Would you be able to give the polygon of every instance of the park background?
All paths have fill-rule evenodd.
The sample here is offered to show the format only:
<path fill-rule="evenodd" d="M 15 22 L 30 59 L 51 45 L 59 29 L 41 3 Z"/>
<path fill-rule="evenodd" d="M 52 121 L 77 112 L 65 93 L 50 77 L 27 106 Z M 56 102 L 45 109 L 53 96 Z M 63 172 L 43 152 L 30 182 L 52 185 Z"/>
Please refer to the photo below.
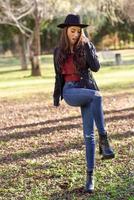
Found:
<path fill-rule="evenodd" d="M 133 164 L 134 120 L 134 10 L 134 4 L 132 0 L 93 0 L 89 1 L 73 0 L 56 0 L 0 0 L 0 110 L 1 114 L 0 127 L 0 200 L 64 200 L 86 199 L 101 200 L 134 200 L 133 176 L 134 168 Z M 62 101 L 60 107 L 56 108 L 53 105 L 54 72 L 53 63 L 53 50 L 59 41 L 60 31 L 56 26 L 63 21 L 67 13 L 75 13 L 80 15 L 83 22 L 91 25 L 84 31 L 90 40 L 95 44 L 101 65 L 100 71 L 94 75 L 104 98 L 104 110 L 109 137 L 111 138 L 111 143 L 115 150 L 116 158 L 109 161 L 102 161 L 98 151 L 98 136 L 96 130 L 96 159 L 95 182 L 95 194 L 85 194 L 83 187 L 85 183 L 85 149 L 82 132 L 82 124 L 79 108 L 71 108 Z"/>

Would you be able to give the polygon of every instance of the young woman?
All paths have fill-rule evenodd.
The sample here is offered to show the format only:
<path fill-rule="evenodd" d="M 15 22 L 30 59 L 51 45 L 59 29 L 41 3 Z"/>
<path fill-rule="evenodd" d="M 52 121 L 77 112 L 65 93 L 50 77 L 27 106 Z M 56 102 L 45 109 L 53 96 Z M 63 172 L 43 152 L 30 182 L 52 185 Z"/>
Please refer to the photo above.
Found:
<path fill-rule="evenodd" d="M 65 102 L 71 106 L 78 106 L 81 108 L 81 112 L 83 124 L 84 139 L 86 148 L 87 173 L 86 188 L 86 192 L 93 192 L 94 188 L 94 181 L 93 174 L 95 162 L 95 149 L 94 126 L 94 120 L 98 129 L 99 137 L 99 149 L 104 159 L 109 159 L 114 158 L 114 153 L 108 142 L 107 133 L 105 129 L 103 112 L 102 105 L 102 98 L 99 92 L 99 90 L 95 81 L 93 78 L 91 71 L 97 72 L 99 70 L 100 66 L 98 59 L 97 59 L 95 47 L 93 45 L 83 33 L 83 28 L 89 26 L 81 23 L 79 15 L 69 14 L 63 23 L 57 26 L 62 29 L 61 39 L 60 40 L 59 45 L 54 51 L 54 55 L 55 79 L 55 85 L 53 97 L 54 97 L 54 105 L 59 107 L 59 100 L 64 98 Z"/>

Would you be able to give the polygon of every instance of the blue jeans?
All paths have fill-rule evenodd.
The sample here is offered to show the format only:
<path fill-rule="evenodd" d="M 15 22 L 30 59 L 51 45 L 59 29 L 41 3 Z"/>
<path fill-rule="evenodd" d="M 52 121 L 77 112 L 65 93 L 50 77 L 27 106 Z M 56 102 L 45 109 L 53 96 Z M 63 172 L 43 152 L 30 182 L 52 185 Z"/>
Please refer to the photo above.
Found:
<path fill-rule="evenodd" d="M 63 89 L 63 97 L 66 103 L 70 105 L 71 106 L 77 106 L 81 108 L 82 119 L 83 123 L 83 130 L 85 143 L 86 149 L 86 154 L 87 168 L 90 172 L 91 171 L 94 169 L 95 161 L 95 146 L 94 127 L 94 120 L 97 127 L 99 134 L 105 134 L 106 131 L 105 130 L 104 118 L 102 106 L 102 98 L 99 92 L 98 91 L 84 88 L 79 88 L 79 83 L 74 81 L 70 81 L 72 82 L 66 82 Z"/>

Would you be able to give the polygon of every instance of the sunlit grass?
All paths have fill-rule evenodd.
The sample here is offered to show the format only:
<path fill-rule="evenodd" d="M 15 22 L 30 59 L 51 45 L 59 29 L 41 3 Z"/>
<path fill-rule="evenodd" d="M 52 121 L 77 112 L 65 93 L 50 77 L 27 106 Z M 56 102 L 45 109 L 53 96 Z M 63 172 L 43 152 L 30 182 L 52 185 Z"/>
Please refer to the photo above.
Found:
<path fill-rule="evenodd" d="M 104 90 L 108 90 L 115 91 L 125 89 L 133 88 L 134 86 L 134 65 L 123 66 L 123 65 L 121 66 L 116 66 L 102 67 L 98 73 L 94 74 L 94 75 L 96 78 L 98 85 Z"/>
<path fill-rule="evenodd" d="M 53 92 L 54 84 L 54 79 L 55 73 L 54 75 L 53 59 L 52 55 L 48 55 L 46 56 L 42 56 L 41 61 L 41 72 L 42 76 L 40 77 L 33 77 L 31 76 L 31 72 L 30 65 L 28 66 L 28 70 L 24 71 L 21 70 L 19 65 L 15 65 L 15 66 L 10 65 L 10 60 L 6 61 L 6 67 L 2 66 L 0 68 L 0 97 L 13 98 L 29 96 L 33 94 L 40 93 L 48 93 L 48 94 Z M 119 90 L 125 90 L 132 89 L 134 86 L 134 65 L 123 65 L 119 66 L 110 66 L 104 67 L 102 66 L 99 72 L 93 74 L 101 90 L 104 91 L 115 92 Z M 14 64 L 18 62 L 15 58 L 15 60 L 11 59 L 11 60 Z M 3 60 L 3 64 L 4 66 L 4 62 Z M 8 62 L 8 67 L 7 65 Z"/>

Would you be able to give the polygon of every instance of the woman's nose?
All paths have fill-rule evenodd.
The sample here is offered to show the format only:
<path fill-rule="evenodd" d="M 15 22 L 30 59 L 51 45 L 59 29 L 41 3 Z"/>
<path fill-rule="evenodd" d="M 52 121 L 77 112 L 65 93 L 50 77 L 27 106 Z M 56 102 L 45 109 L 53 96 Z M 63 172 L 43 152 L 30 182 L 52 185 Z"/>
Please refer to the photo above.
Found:
<path fill-rule="evenodd" d="M 77 33 L 75 33 L 75 38 L 78 38 L 79 34 Z"/>

